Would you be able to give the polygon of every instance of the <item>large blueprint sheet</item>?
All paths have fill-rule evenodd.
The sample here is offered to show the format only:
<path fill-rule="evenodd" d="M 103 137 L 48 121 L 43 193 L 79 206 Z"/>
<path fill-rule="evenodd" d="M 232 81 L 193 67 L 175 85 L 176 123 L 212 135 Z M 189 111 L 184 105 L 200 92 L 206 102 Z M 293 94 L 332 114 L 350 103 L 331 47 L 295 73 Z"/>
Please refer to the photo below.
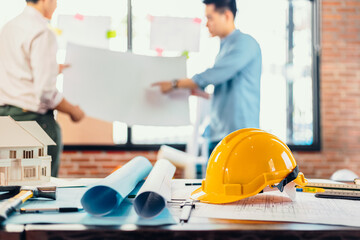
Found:
<path fill-rule="evenodd" d="M 165 95 L 161 93 L 159 87 L 151 87 L 151 84 L 155 82 L 169 80 L 186 77 L 186 61 L 185 57 L 168 58 L 162 57 L 153 57 L 136 55 L 131 53 L 125 53 L 115 52 L 107 50 L 69 44 L 67 49 L 66 62 L 72 66 L 64 71 L 64 95 L 70 101 L 81 106 L 87 115 L 96 118 L 108 121 L 121 121 L 131 125 L 176 126 L 189 124 L 189 111 L 188 98 L 191 92 L 184 90 L 177 90 Z"/>
<path fill-rule="evenodd" d="M 307 193 L 297 192 L 296 201 L 292 201 L 287 197 L 285 193 L 277 192 L 268 192 L 244 199 L 234 203 L 226 204 L 214 204 L 196 203 L 196 206 L 190 216 L 201 217 L 245 220 L 278 221 L 323 224 L 352 226 L 356 227 L 360 227 L 360 223 L 359 219 L 360 213 L 360 201 L 316 198 L 313 193 Z M 189 198 L 192 191 L 200 186 L 185 186 L 184 182 L 199 182 L 199 180 L 174 180 L 172 184 L 172 198 Z M 176 216 L 180 210 L 175 205 L 172 212 Z"/>

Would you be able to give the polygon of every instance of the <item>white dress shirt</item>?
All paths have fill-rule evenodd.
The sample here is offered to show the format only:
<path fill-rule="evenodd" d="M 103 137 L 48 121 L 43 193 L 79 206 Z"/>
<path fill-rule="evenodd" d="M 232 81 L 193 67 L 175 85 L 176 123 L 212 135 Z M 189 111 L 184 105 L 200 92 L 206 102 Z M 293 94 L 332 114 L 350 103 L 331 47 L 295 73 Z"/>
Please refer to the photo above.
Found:
<path fill-rule="evenodd" d="M 31 111 L 41 113 L 46 113 L 49 109 L 53 109 L 62 101 L 63 97 L 56 88 L 56 81 L 58 73 L 58 65 L 56 61 L 57 46 L 56 37 L 49 27 L 48 20 L 38 11 L 34 7 L 27 6 L 23 12 L 4 26 L 0 33 L 0 105 L 12 105 Z"/>

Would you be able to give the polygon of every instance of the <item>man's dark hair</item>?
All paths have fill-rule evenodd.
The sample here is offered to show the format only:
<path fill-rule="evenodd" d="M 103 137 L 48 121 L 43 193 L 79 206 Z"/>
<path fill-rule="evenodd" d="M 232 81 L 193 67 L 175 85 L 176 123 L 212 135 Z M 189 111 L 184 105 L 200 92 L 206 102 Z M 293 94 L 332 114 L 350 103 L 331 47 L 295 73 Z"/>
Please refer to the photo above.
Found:
<path fill-rule="evenodd" d="M 37 4 L 39 0 L 26 0 L 26 2 L 31 2 L 36 4 L 36 2 Z"/>
<path fill-rule="evenodd" d="M 226 10 L 230 10 L 233 14 L 234 18 L 235 18 L 237 10 L 236 4 L 236 0 L 203 0 L 203 3 L 207 5 L 212 4 L 216 5 L 215 6 L 215 10 L 222 13 Z"/>

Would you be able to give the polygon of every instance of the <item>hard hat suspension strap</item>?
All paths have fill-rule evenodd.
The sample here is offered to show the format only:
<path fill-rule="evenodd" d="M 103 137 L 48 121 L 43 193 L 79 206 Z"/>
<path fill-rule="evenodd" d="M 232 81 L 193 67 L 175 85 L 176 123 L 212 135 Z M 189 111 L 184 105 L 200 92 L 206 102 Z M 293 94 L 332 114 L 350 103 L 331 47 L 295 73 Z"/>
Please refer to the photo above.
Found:
<path fill-rule="evenodd" d="M 299 169 L 298 166 L 296 166 L 291 173 L 286 176 L 279 184 L 274 187 L 278 188 L 281 192 L 283 191 L 285 186 L 292 181 L 296 179 L 299 173 Z"/>

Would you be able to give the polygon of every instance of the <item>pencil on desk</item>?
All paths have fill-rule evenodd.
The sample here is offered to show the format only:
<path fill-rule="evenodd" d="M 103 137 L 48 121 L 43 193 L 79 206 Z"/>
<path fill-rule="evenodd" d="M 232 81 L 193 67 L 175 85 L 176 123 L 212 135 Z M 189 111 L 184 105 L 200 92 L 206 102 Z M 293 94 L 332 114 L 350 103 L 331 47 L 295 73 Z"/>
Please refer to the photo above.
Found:
<path fill-rule="evenodd" d="M 61 213 L 68 212 L 77 212 L 83 210 L 82 208 L 74 207 L 60 207 L 58 208 L 20 208 L 19 212 L 22 213 L 36 213 L 53 212 L 57 212 Z"/>
<path fill-rule="evenodd" d="M 325 192 L 325 189 L 321 188 L 309 187 L 298 187 L 297 186 L 296 191 L 301 192 L 316 193 L 321 192 Z"/>
<path fill-rule="evenodd" d="M 185 183 L 185 186 L 191 186 L 198 185 L 202 185 L 202 183 Z"/>

